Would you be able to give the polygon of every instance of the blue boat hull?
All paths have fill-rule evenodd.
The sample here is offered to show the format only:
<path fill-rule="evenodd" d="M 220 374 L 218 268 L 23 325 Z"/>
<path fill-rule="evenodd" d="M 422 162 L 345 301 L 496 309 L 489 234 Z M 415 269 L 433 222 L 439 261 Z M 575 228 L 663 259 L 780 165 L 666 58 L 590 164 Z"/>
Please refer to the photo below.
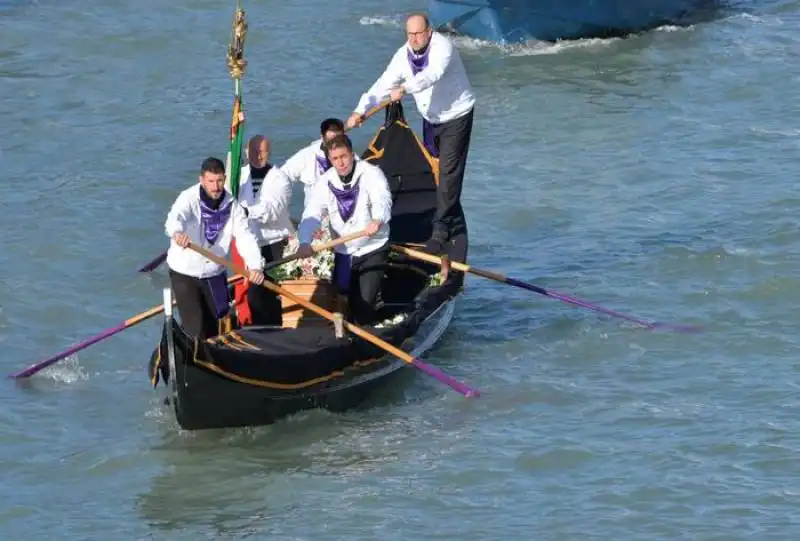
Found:
<path fill-rule="evenodd" d="M 623 35 L 654 28 L 666 24 L 680 24 L 695 10 L 708 1 L 698 0 L 428 0 L 429 17 L 434 27 L 474 38 L 505 43 L 513 43 L 534 40 L 550 41 Z"/>

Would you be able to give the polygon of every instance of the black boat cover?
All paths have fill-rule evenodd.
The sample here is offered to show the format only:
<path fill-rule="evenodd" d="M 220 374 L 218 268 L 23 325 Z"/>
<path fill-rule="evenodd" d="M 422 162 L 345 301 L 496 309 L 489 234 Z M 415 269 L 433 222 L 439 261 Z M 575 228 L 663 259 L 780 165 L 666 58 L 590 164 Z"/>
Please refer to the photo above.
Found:
<path fill-rule="evenodd" d="M 363 154 L 361 158 L 380 167 L 386 176 L 393 194 L 392 215 L 390 230 L 390 241 L 397 242 L 424 243 L 431 235 L 433 218 L 436 206 L 436 189 L 438 170 L 438 160 L 432 157 L 422 142 L 405 120 L 401 102 L 395 102 L 386 108 L 386 120 Z"/>
<path fill-rule="evenodd" d="M 342 339 L 336 338 L 331 325 L 312 326 L 295 329 L 265 328 L 246 328 L 233 330 L 201 343 L 185 334 L 177 323 L 173 328 L 176 350 L 176 366 L 181 366 L 177 359 L 206 369 L 228 379 L 268 389 L 288 391 L 304 390 L 345 376 L 344 370 L 363 372 L 380 368 L 385 362 L 385 350 L 347 332 Z M 423 274 L 412 272 L 393 272 L 386 270 L 395 279 L 390 282 L 395 290 L 406 289 L 415 297 L 409 304 L 406 319 L 397 324 L 382 327 L 362 326 L 366 331 L 402 349 L 405 341 L 414 337 L 423 321 L 454 292 L 447 287 L 425 287 L 429 279 Z M 170 377 L 167 353 L 167 328 L 165 323 L 160 343 L 151 356 L 149 367 L 151 382 L 155 388 L 161 379 L 168 383 Z"/>

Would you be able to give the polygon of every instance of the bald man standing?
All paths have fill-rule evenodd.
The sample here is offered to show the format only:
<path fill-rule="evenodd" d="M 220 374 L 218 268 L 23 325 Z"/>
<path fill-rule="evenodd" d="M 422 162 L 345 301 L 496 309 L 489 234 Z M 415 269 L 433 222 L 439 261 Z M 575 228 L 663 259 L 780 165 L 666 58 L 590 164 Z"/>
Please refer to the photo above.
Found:
<path fill-rule="evenodd" d="M 241 169 L 240 202 L 248 215 L 250 228 L 257 240 L 264 264 L 280 260 L 289 237 L 295 230 L 290 220 L 289 207 L 292 191 L 290 179 L 281 169 L 270 162 L 271 141 L 259 133 L 249 140 L 247 148 L 247 164 Z M 259 287 L 247 287 L 247 298 L 252 318 L 252 323 L 258 325 L 281 325 L 281 303 L 279 297 L 267 289 Z"/>
<path fill-rule="evenodd" d="M 454 237 L 465 232 L 466 228 L 460 201 L 464 175 L 472 129 L 475 99 L 458 51 L 448 38 L 432 29 L 426 15 L 413 13 L 406 20 L 407 42 L 397 50 L 383 74 L 363 95 L 346 124 L 348 128 L 360 126 L 367 111 L 388 97 L 397 102 L 408 93 L 414 97 L 419 113 L 423 118 L 423 134 L 425 145 L 432 156 L 439 158 L 439 181 L 437 187 L 437 207 L 433 222 L 433 232 L 425 247 L 427 252 L 437 254 L 444 253 L 446 243 Z"/>

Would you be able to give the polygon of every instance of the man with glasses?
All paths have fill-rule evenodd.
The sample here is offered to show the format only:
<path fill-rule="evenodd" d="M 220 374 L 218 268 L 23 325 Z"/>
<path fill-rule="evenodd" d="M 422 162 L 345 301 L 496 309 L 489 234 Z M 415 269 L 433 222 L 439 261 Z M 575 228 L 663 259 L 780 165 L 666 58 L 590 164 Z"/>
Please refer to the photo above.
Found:
<path fill-rule="evenodd" d="M 437 205 L 431 238 L 426 242 L 425 250 L 436 255 L 445 253 L 447 242 L 467 231 L 460 200 L 464 175 L 472 129 L 475 99 L 458 51 L 448 38 L 432 29 L 426 15 L 413 13 L 406 20 L 407 43 L 398 49 L 384 72 L 362 97 L 346 124 L 348 129 L 362 124 L 364 115 L 368 110 L 387 98 L 397 101 L 407 94 L 411 94 L 423 119 L 423 136 L 425 145 L 431 155 L 439 158 L 439 175 L 437 187 Z"/>

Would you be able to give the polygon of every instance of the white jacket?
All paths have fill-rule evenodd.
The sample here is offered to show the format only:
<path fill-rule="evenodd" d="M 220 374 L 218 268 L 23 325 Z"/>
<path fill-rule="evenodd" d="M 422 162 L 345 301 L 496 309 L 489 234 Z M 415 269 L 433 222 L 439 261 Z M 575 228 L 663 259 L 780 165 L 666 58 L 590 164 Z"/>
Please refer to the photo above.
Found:
<path fill-rule="evenodd" d="M 198 183 L 181 192 L 170 209 L 165 224 L 165 231 L 170 240 L 170 246 L 167 253 L 167 265 L 176 272 L 198 278 L 208 278 L 222 273 L 226 268 L 210 261 L 190 248 L 183 248 L 177 245 L 171 237 L 179 231 L 188 235 L 192 243 L 204 248 L 223 258 L 228 256 L 232 239 L 236 239 L 237 249 L 249 270 L 262 269 L 262 260 L 257 240 L 251 230 L 243 208 L 236 200 L 232 202 L 231 214 L 213 245 L 209 245 L 204 236 L 201 221 L 200 198 L 200 184 Z M 225 205 L 232 198 L 227 191 L 221 204 Z"/>
<path fill-rule="evenodd" d="M 321 147 L 322 143 L 322 138 L 320 138 L 299 150 L 292 156 L 281 166 L 281 170 L 285 173 L 292 182 L 300 182 L 304 184 L 304 203 L 308 202 L 312 188 L 324 173 L 319 166 L 317 161 L 317 157 L 324 159 L 325 154 Z M 360 161 L 360 157 L 356 154 L 356 161 Z"/>
<path fill-rule="evenodd" d="M 327 173 L 321 177 L 311 192 L 311 196 L 304 210 L 298 233 L 300 243 L 311 243 L 313 233 L 319 227 L 323 212 L 327 210 L 333 239 L 364 229 L 368 223 L 374 220 L 380 220 L 382 225 L 373 237 L 363 237 L 335 247 L 337 252 L 358 257 L 368 254 L 386 245 L 389 239 L 389 222 L 391 218 L 392 197 L 387 179 L 380 168 L 364 161 L 357 161 L 354 166 L 355 170 L 350 184 L 354 187 L 359 184 L 359 193 L 353 214 L 347 222 L 343 221 L 339 213 L 336 197 L 327 185 L 329 180 L 338 190 L 344 187 L 335 168 L 329 169 Z"/>
<path fill-rule="evenodd" d="M 250 165 L 242 167 L 239 201 L 247 209 L 251 228 L 261 246 L 272 244 L 288 237 L 294 232 L 289 213 L 289 205 L 292 193 L 290 180 L 282 170 L 276 166 L 271 167 L 264 178 L 257 195 L 253 195 L 253 185 L 250 173 Z"/>
<path fill-rule="evenodd" d="M 446 36 L 434 31 L 429 44 L 428 65 L 414 76 L 407 56 L 410 49 L 407 43 L 397 50 L 384 72 L 366 93 L 362 95 L 354 112 L 362 115 L 389 97 L 392 88 L 402 82 L 407 94 L 411 94 L 414 98 L 420 115 L 430 123 L 437 124 L 460 118 L 474 108 L 475 100 L 465 69 L 458 50 Z"/>

